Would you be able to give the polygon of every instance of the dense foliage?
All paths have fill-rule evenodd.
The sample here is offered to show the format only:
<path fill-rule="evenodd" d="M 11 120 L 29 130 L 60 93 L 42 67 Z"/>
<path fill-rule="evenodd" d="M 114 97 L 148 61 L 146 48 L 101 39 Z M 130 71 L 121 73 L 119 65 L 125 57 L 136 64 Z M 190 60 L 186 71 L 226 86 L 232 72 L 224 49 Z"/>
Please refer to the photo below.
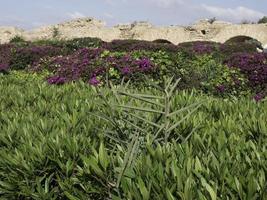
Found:
<path fill-rule="evenodd" d="M 228 66 L 230 67 L 234 67 L 239 68 L 242 73 L 246 75 L 250 85 L 256 90 L 258 90 L 264 92 L 267 88 L 267 54 L 256 53 L 252 54 L 244 53 L 242 54 L 235 54 L 229 58 L 230 59 L 226 61 Z"/>
<path fill-rule="evenodd" d="M 264 97 L 266 94 L 266 60 L 264 60 L 266 54 L 256 52 L 257 44 L 246 42 L 228 42 L 224 44 L 212 42 L 189 42 L 177 45 L 172 44 L 165 41 L 156 41 L 152 42 L 135 40 L 116 40 L 108 43 L 96 38 L 79 38 L 67 41 L 61 40 L 43 40 L 32 42 L 27 42 L 19 37 L 15 37 L 10 44 L 0 45 L 0 73 L 7 73 L 11 70 L 26 69 L 35 72 L 48 71 L 47 81 L 52 84 L 63 84 L 69 82 L 76 81 L 80 79 L 93 85 L 107 85 L 111 81 L 116 84 L 120 82 L 123 78 L 130 80 L 134 85 L 146 85 L 148 80 L 152 81 L 158 84 L 162 85 L 165 78 L 174 76 L 176 79 L 181 78 L 178 89 L 190 89 L 195 88 L 214 95 L 224 96 L 231 95 L 251 94 Z"/>
<path fill-rule="evenodd" d="M 258 22 L 258 24 L 263 24 L 267 23 L 267 16 L 265 16 L 261 18 Z"/>
<path fill-rule="evenodd" d="M 1 199 L 106 199 L 201 199 L 222 200 L 229 199 L 234 200 L 245 199 L 254 200 L 267 198 L 266 174 L 267 150 L 267 108 L 267 101 L 257 103 L 246 97 L 224 99 L 216 98 L 195 92 L 178 92 L 174 89 L 177 83 L 165 82 L 163 90 L 155 89 L 136 89 L 124 86 L 111 86 L 111 89 L 92 87 L 86 83 L 79 81 L 61 86 L 50 85 L 42 81 L 46 74 L 31 74 L 24 72 L 11 71 L 8 75 L 0 75 L 0 192 Z"/>

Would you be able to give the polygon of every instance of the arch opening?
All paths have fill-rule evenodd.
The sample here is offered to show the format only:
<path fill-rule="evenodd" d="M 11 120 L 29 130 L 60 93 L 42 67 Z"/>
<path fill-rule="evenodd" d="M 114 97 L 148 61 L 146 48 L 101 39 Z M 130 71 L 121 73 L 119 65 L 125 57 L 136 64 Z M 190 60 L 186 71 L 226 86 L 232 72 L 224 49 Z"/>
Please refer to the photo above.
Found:
<path fill-rule="evenodd" d="M 157 39 L 155 40 L 151 41 L 155 43 L 168 44 L 174 44 L 168 40 L 164 39 Z"/>
<path fill-rule="evenodd" d="M 229 44 L 244 43 L 253 44 L 258 48 L 261 50 L 265 49 L 263 48 L 263 44 L 258 40 L 249 36 L 241 35 L 237 36 L 235 36 L 231 38 L 226 41 L 225 40 L 225 44 Z"/>

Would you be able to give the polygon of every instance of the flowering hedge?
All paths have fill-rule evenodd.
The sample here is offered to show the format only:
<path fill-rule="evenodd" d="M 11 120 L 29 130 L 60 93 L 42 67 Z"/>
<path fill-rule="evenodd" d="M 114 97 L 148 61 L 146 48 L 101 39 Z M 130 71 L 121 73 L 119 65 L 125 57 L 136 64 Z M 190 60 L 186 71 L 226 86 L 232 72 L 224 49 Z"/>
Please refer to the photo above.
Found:
<path fill-rule="evenodd" d="M 165 77 L 173 76 L 181 79 L 179 86 L 180 89 L 186 89 L 197 88 L 203 91 L 220 94 L 237 94 L 252 90 L 256 91 L 256 99 L 265 95 L 267 90 L 266 77 L 266 54 L 260 53 L 256 53 L 255 45 L 246 43 L 222 44 L 214 42 L 188 42 L 177 45 L 167 43 L 163 43 L 135 40 L 115 40 L 111 42 L 104 42 L 96 38 L 79 38 L 67 41 L 45 41 L 28 42 L 22 45 L 21 42 L 15 42 L 11 44 L 0 45 L 0 73 L 7 73 L 10 69 L 14 70 L 29 69 L 36 72 L 46 70 L 51 74 L 47 79 L 48 83 L 53 84 L 62 84 L 80 79 L 92 85 L 100 85 L 110 80 L 117 83 L 121 81 L 122 77 L 131 78 L 134 84 L 143 84 L 144 73 L 150 79 L 158 84 L 162 84 Z"/>
<path fill-rule="evenodd" d="M 40 58 L 52 56 L 59 55 L 63 53 L 61 48 L 54 47 L 50 46 L 29 46 L 31 47 L 18 48 L 14 48 L 12 54 L 12 58 L 10 62 L 10 66 L 11 68 L 16 70 L 19 69 L 24 69 L 28 66 L 39 60 L 40 60 Z"/>
<path fill-rule="evenodd" d="M 229 67 L 236 68 L 240 69 L 241 72 L 246 75 L 247 78 L 249 82 L 250 87 L 251 87 L 258 93 L 255 97 L 256 101 L 264 97 L 267 93 L 267 54 L 265 53 L 237 53 L 239 54 L 235 54 L 229 58 L 226 62 L 226 63 Z"/>
<path fill-rule="evenodd" d="M 77 51 L 70 55 L 64 56 L 58 56 L 50 58 L 49 60 L 43 59 L 33 65 L 31 69 L 35 71 L 40 71 L 44 69 L 52 72 L 54 75 L 48 78 L 48 82 L 52 84 L 61 84 L 70 81 L 74 81 L 80 79 L 87 81 L 93 85 L 98 85 L 107 78 L 119 78 L 122 76 L 131 76 L 137 73 L 146 73 L 150 72 L 154 70 L 155 66 L 151 60 L 147 57 L 135 58 L 130 54 L 125 53 L 123 54 L 113 54 L 108 51 L 99 48 L 93 49 L 84 48 Z"/>

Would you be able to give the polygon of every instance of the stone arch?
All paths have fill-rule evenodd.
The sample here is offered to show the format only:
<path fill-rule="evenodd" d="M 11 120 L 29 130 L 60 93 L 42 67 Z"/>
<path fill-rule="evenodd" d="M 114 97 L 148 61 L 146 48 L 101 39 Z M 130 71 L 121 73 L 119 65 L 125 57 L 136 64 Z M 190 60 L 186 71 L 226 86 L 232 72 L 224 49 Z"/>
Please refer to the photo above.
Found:
<path fill-rule="evenodd" d="M 224 42 L 225 44 L 234 43 L 249 43 L 254 44 L 258 47 L 256 48 L 263 49 L 263 45 L 259 40 L 249 36 L 243 35 L 238 35 L 233 37 L 232 37 L 227 40 Z"/>
<path fill-rule="evenodd" d="M 151 42 L 155 43 L 168 44 L 173 44 L 173 43 L 166 39 L 156 39 Z"/>
<path fill-rule="evenodd" d="M 258 41 L 263 45 L 267 44 L 267 26 L 251 25 L 232 25 L 234 26 L 229 26 L 222 29 L 214 36 L 213 40 L 219 42 L 223 43 L 230 39 L 238 36 L 242 36 L 245 40 L 245 36 L 246 37 L 252 38 Z"/>

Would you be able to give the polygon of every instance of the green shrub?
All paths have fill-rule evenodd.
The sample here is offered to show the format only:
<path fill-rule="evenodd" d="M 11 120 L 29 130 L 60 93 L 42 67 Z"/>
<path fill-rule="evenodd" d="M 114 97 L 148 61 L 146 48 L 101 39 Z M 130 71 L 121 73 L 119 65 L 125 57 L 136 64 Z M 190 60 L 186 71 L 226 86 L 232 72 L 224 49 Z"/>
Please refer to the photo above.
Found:
<path fill-rule="evenodd" d="M 71 40 L 67 40 L 65 43 L 66 48 L 70 49 L 71 50 L 76 50 L 82 48 L 95 48 L 100 47 L 103 43 L 103 41 L 101 39 L 97 38 L 86 37 L 84 38 L 76 38 Z"/>
<path fill-rule="evenodd" d="M 13 44 L 18 47 L 26 47 L 30 45 L 30 42 L 25 40 L 23 40 L 25 39 L 21 36 L 16 35 L 16 36 L 12 38 L 9 42 L 11 44 Z"/>
<path fill-rule="evenodd" d="M 259 19 L 258 24 L 260 24 L 267 23 L 267 16 L 262 17 L 264 18 Z"/>
<path fill-rule="evenodd" d="M 69 53 L 82 48 L 95 48 L 100 47 L 103 43 L 103 41 L 101 39 L 97 38 L 86 37 L 84 38 L 77 38 L 68 40 L 58 39 L 42 40 L 38 40 L 33 42 L 33 45 L 42 46 L 50 46 L 59 47 L 64 49 L 64 51 L 69 52 Z"/>
<path fill-rule="evenodd" d="M 10 42 L 11 43 L 21 43 L 26 42 L 23 38 L 23 37 L 17 35 L 11 39 Z"/>
<path fill-rule="evenodd" d="M 59 29 L 57 27 L 53 27 L 53 33 L 52 38 L 58 38 L 60 35 Z"/>
<path fill-rule="evenodd" d="M 46 39 L 44 40 L 37 40 L 32 42 L 32 45 L 35 46 L 52 46 L 59 47 L 63 48 L 65 43 L 65 40 L 55 39 L 50 39 L 46 40 Z"/>

